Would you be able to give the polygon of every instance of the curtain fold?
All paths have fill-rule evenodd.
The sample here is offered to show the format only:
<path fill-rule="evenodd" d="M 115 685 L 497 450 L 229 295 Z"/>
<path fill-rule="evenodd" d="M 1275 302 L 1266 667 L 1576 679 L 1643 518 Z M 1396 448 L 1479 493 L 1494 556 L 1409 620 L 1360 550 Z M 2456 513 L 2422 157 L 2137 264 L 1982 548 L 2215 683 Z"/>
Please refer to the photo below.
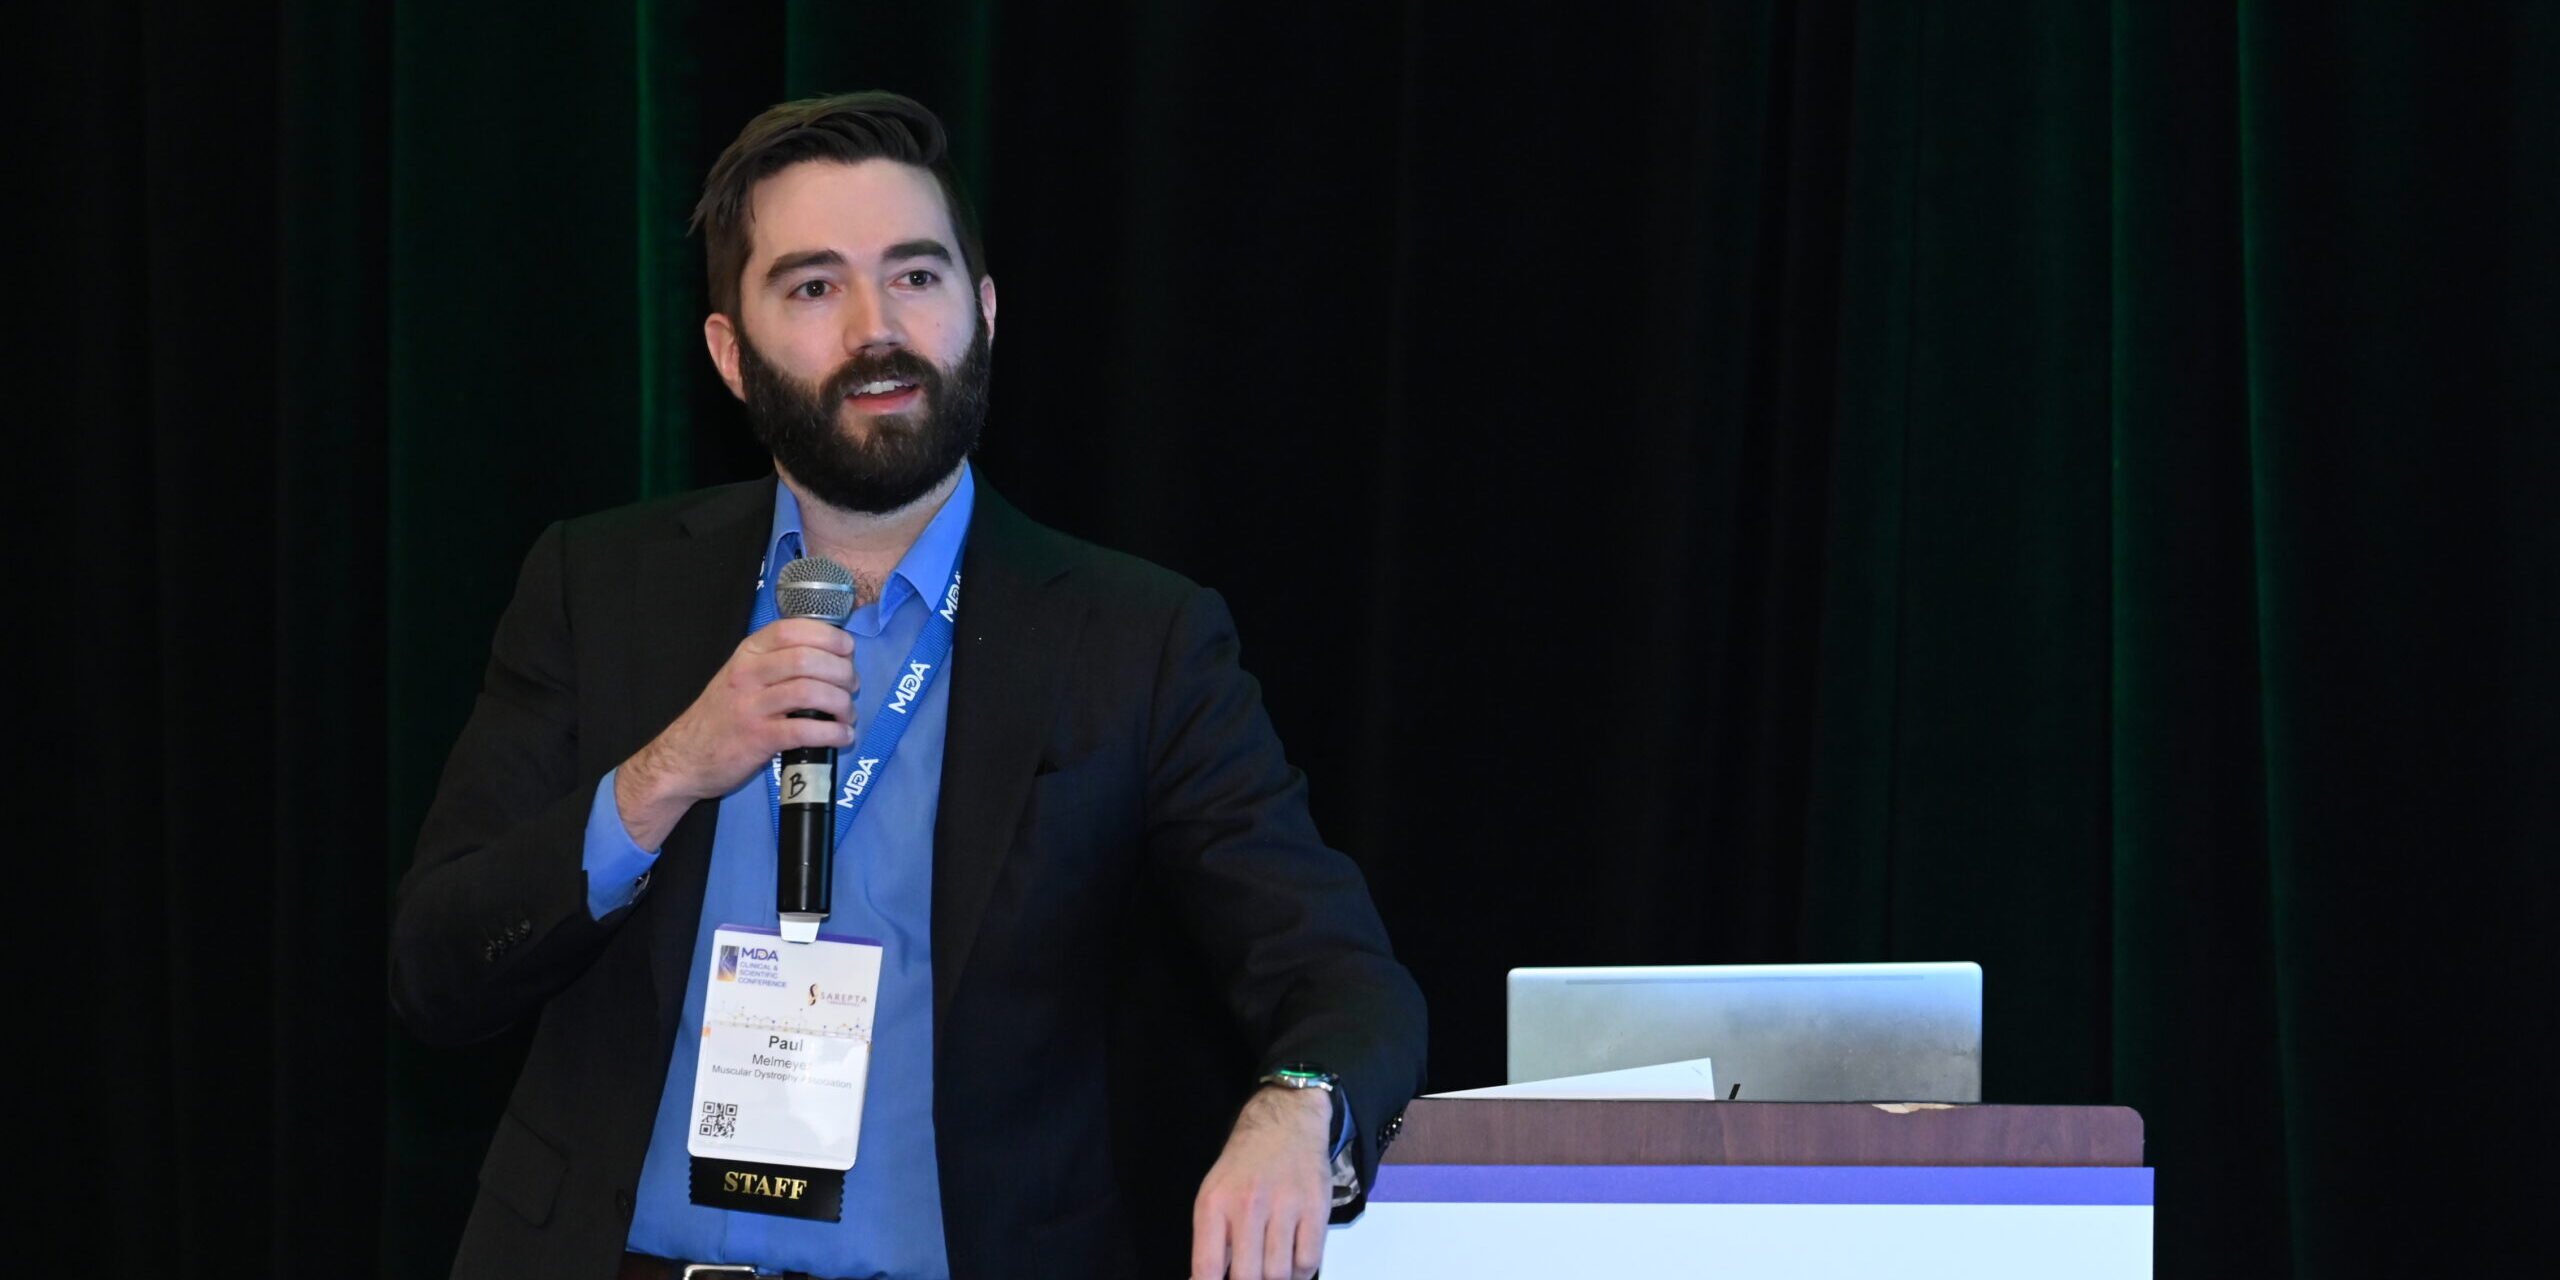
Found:
<path fill-rule="evenodd" d="M 2271 941 L 2255 477 L 2241 236 L 2238 31 L 2232 11 L 2127 2 L 2115 6 L 2112 41 L 2112 572 L 2113 1072 L 2119 1097 L 2144 1109 L 2155 1164 L 2219 1169 L 2215 1178 L 2162 1177 L 2159 1190 L 2164 1256 L 2212 1259 L 2222 1274 L 2286 1274 L 2285 1236 L 2267 1228 L 2286 1216 L 2285 1113 L 2275 1035 L 2279 979 Z"/>
<path fill-rule="evenodd" d="M 2494 1261 L 2496 1232 L 2526 1210 L 2527 1186 L 2486 1174 L 2510 1143 L 2551 1134 L 2508 1037 L 2549 1031 L 2552 1014 L 2517 998 L 2548 983 L 2554 965 L 2531 944 L 2552 885 L 2551 735 L 2554 554 L 2550 379 L 2556 323 L 2555 290 L 2552 225 L 2518 217 L 2550 206 L 2555 166 L 2515 144 L 2553 118 L 2552 16 L 2540 5 L 2450 13 L 2369 3 L 2336 6 L 2244 5 L 2238 26 L 2240 199 L 2270 889 L 2276 1033 L 2296 1267 L 2318 1275 L 2380 1264 L 2441 1265 L 2433 1243 L 2395 1221 L 2392 1187 L 2364 1171 L 2388 1163 L 2452 1169 L 2435 1229 Z M 2439 1085 L 2448 1115 L 2430 1126 L 2373 1119 L 2378 1061 L 2397 1060 Z"/>

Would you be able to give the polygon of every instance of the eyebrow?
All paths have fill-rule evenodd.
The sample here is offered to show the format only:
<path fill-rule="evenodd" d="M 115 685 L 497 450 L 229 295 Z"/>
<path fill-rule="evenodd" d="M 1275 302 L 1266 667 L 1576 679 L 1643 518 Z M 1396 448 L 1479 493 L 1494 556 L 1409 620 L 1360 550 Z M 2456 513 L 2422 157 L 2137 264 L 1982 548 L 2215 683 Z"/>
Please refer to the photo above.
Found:
<path fill-rule="evenodd" d="M 929 258 L 939 260 L 947 265 L 953 261 L 953 256 L 948 248 L 938 241 L 928 238 L 903 241 L 889 246 L 882 256 L 883 261 L 896 261 L 918 258 Z"/>
<path fill-rule="evenodd" d="M 821 266 L 842 267 L 846 262 L 841 254 L 831 249 L 818 249 L 784 254 L 775 260 L 766 273 L 766 283 L 771 284 L 790 274 L 807 268 Z"/>

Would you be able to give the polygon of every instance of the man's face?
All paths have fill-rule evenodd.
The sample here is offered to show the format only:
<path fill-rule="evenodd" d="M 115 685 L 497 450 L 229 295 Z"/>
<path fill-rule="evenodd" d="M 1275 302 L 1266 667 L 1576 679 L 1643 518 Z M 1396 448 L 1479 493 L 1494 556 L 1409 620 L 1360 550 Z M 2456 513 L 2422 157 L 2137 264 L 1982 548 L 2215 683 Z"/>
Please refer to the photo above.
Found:
<path fill-rule="evenodd" d="M 822 502 L 849 510 L 880 513 L 909 505 L 949 475 L 975 446 L 985 413 L 994 307 L 992 281 L 973 293 L 940 188 L 928 171 L 893 161 L 874 160 L 851 165 L 831 162 L 800 163 L 758 183 L 751 200 L 752 249 L 740 284 L 739 317 L 711 316 L 705 334 L 728 385 L 745 401 L 752 428 L 785 473 Z"/>

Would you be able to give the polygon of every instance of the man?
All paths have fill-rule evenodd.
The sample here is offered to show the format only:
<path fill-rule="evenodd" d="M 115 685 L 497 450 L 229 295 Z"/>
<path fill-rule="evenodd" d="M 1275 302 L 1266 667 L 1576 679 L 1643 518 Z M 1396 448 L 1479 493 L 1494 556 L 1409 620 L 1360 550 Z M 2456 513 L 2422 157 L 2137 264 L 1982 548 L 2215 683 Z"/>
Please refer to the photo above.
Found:
<path fill-rule="evenodd" d="M 830 1277 L 1171 1274 L 1261 1280 L 1314 1273 L 1329 1213 L 1352 1213 L 1421 1071 L 1422 1001 L 1391 952 L 1355 867 L 1318 840 L 1217 597 L 1169 573 L 1032 525 L 973 475 L 998 299 L 933 115 L 895 95 L 863 94 L 779 106 L 751 123 L 714 166 L 697 214 L 711 270 L 710 355 L 776 463 L 776 476 L 556 524 L 535 545 L 495 639 L 484 690 L 452 756 L 394 913 L 393 1003 L 426 1039 L 462 1043 L 538 1017 L 532 1049 L 483 1169 L 456 1276 L 675 1276 L 706 1262 Z M 795 1148 L 777 1163 L 728 1162 L 701 1149 L 737 1132 L 720 1080 L 735 957 L 774 925 L 779 751 L 855 747 L 848 758 L 828 936 L 782 961 L 855 965 L 871 1021 L 857 1100 L 812 1122 L 851 1126 L 849 1169 Z M 844 624 L 775 614 L 778 567 L 806 554 L 850 569 L 859 606 Z M 1187 1147 L 1182 1099 L 1205 1086 L 1225 1096 L 1225 1145 L 1172 1171 L 1193 1194 L 1188 1222 L 1146 1190 Z M 1217 994 L 1235 1056 L 1229 1080 L 1180 1017 L 1186 985 Z"/>

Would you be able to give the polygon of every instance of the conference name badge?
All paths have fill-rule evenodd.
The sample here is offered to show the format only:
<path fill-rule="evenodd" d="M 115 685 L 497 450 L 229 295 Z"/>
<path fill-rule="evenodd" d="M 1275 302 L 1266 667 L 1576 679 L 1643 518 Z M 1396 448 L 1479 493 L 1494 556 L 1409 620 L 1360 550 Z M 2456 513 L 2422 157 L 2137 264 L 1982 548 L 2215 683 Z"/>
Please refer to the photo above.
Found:
<path fill-rule="evenodd" d="M 874 940 L 822 934 L 814 944 L 787 944 L 774 929 L 724 924 L 713 935 L 688 1142 L 692 1202 L 712 1207 L 828 1221 L 840 1221 L 843 1177 L 857 1157 L 883 948 Z"/>

